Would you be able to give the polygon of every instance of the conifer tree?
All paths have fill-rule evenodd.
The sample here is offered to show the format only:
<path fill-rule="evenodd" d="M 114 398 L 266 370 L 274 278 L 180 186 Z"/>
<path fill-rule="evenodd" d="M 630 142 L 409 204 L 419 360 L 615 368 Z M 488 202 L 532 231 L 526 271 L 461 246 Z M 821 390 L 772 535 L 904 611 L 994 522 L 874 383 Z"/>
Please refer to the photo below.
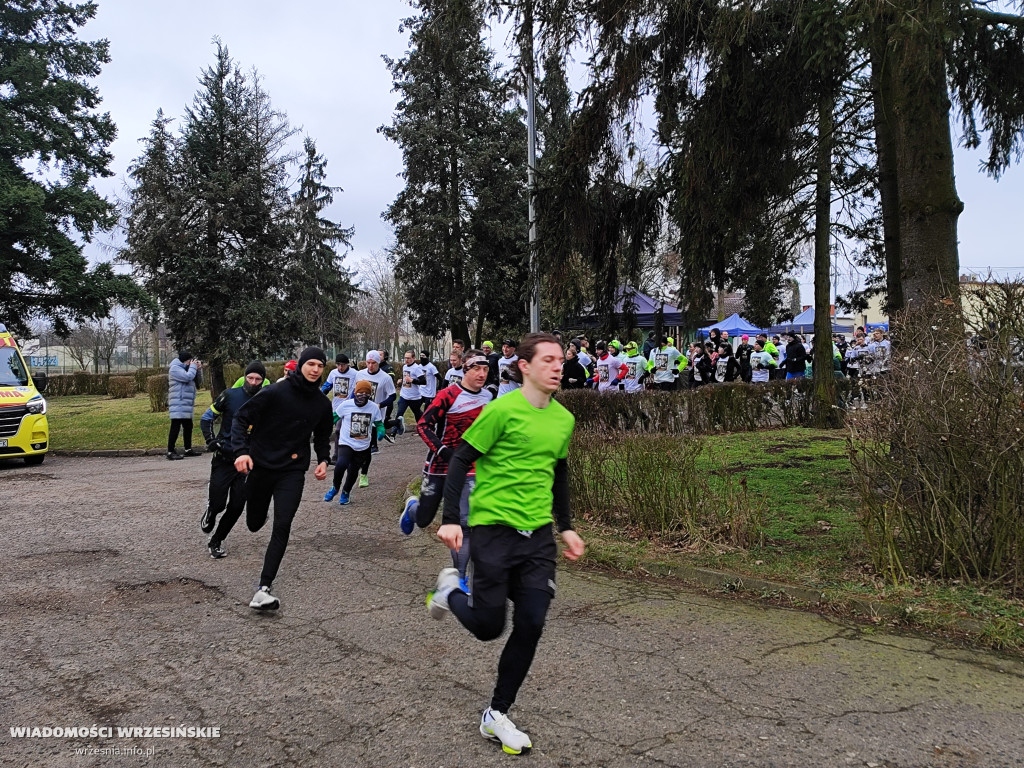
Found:
<path fill-rule="evenodd" d="M 354 228 L 345 228 L 323 217 L 325 209 L 333 203 L 335 194 L 343 190 L 326 184 L 326 158 L 318 153 L 314 139 L 306 137 L 298 189 L 292 196 L 288 218 L 290 243 L 282 283 L 286 297 L 286 317 L 290 325 L 289 336 L 304 342 L 323 343 L 324 339 L 336 339 L 344 336 L 347 327 L 345 321 L 350 309 L 354 293 L 350 275 L 342 263 L 344 254 L 337 249 L 350 249 Z"/>
<path fill-rule="evenodd" d="M 49 317 L 59 334 L 69 333 L 69 322 L 107 315 L 114 303 L 138 307 L 146 298 L 129 277 L 116 275 L 108 263 L 90 269 L 81 244 L 116 223 L 115 209 L 90 186 L 90 179 L 111 176 L 109 146 L 117 131 L 109 114 L 97 112 L 102 98 L 90 81 L 109 60 L 108 41 L 83 42 L 75 33 L 96 14 L 95 2 L 71 3 L 52 0 L 6 0 L 0 6 L 0 294 L 0 319 L 13 330 L 27 332 L 31 316 Z"/>
<path fill-rule="evenodd" d="M 283 114 L 274 109 L 256 74 L 246 75 L 232 61 L 226 48 L 218 42 L 214 64 L 203 71 L 199 90 L 185 116 L 179 136 L 172 136 L 162 112 L 157 116 L 142 155 L 129 170 L 136 184 L 130 195 L 124 256 L 150 291 L 158 299 L 169 330 L 178 345 L 208 359 L 214 391 L 224 388 L 223 363 L 278 352 L 292 342 L 279 332 L 286 308 L 281 286 L 282 257 L 288 245 L 286 214 L 288 205 L 287 168 L 292 159 L 285 151 L 286 140 L 293 134 Z"/>
<path fill-rule="evenodd" d="M 454 337 L 471 338 L 470 323 L 475 320 L 475 337 L 479 343 L 485 320 L 498 327 L 516 327 L 525 319 L 526 257 L 525 136 L 518 111 L 508 107 L 508 90 L 481 39 L 483 19 L 478 3 L 472 0 L 422 0 L 416 4 L 421 15 L 405 20 L 403 27 L 411 32 L 409 54 L 399 61 L 386 59 L 400 97 L 393 123 L 380 131 L 403 149 L 405 187 L 384 215 L 394 228 L 395 244 L 391 254 L 398 278 L 404 283 L 415 330 L 435 338 L 449 330 Z"/>

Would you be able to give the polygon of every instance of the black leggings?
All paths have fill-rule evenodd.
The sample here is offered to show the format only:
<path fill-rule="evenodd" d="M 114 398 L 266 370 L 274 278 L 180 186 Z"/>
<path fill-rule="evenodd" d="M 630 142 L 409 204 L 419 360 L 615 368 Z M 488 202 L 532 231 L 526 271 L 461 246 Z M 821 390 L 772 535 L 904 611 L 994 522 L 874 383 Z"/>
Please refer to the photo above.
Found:
<path fill-rule="evenodd" d="M 372 456 L 369 448 L 358 451 L 343 443 L 339 443 L 333 477 L 333 488 L 337 490 L 342 487 L 342 479 L 347 469 L 347 477 L 344 483 L 344 492 L 349 493 L 355 485 L 360 471 L 367 475 Z"/>
<path fill-rule="evenodd" d="M 272 533 L 266 552 L 259 586 L 271 587 L 277 574 L 289 540 L 291 525 L 300 502 L 304 484 L 305 471 L 301 470 L 273 470 L 255 467 L 249 473 L 246 480 L 246 517 L 249 530 L 255 532 L 261 529 L 267 520 L 271 499 L 274 503 L 274 517 Z"/>
<path fill-rule="evenodd" d="M 512 597 L 514 603 L 513 628 L 499 659 L 497 680 L 490 705 L 492 709 L 506 714 L 514 703 L 519 690 L 528 673 L 541 637 L 551 599 L 550 593 L 541 589 L 520 589 Z M 505 606 L 482 606 L 474 609 L 469 603 L 470 597 L 460 590 L 454 590 L 449 594 L 448 601 L 451 611 L 468 630 L 481 641 L 496 640 L 504 630 L 506 613 Z"/>
<path fill-rule="evenodd" d="M 221 517 L 210 541 L 211 544 L 218 544 L 223 542 L 239 518 L 245 506 L 246 476 L 235 469 L 233 455 L 217 452 L 212 459 L 208 502 L 211 515 L 216 516 L 226 509 L 226 513 Z"/>
<path fill-rule="evenodd" d="M 186 451 L 190 450 L 192 446 L 192 441 L 193 423 L 192 419 L 171 419 L 168 441 L 168 452 L 174 452 L 179 432 L 182 431 L 183 442 L 183 446 Z"/>

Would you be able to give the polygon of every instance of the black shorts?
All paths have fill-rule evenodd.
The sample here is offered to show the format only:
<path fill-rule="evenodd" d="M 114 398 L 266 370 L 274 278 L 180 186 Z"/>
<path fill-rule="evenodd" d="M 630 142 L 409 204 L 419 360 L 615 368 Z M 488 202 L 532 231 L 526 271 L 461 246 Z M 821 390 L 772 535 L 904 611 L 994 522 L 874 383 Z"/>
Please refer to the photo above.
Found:
<path fill-rule="evenodd" d="M 502 525 L 473 526 L 470 530 L 470 555 L 474 568 L 472 580 L 472 607 L 504 607 L 507 597 L 515 601 L 518 592 L 525 589 L 541 589 L 554 597 L 557 549 L 552 525 L 548 524 L 527 536 L 512 528 Z"/>

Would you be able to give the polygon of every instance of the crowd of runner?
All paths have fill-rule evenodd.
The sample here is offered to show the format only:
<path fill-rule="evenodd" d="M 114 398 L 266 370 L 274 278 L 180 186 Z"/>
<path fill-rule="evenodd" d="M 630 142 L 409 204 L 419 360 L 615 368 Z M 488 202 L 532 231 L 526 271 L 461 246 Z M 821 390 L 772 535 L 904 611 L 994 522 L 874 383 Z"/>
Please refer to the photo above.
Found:
<path fill-rule="evenodd" d="M 567 344 L 561 384 L 562 389 L 592 388 L 600 392 L 615 391 L 634 393 L 647 389 L 672 390 L 735 382 L 761 383 L 776 379 L 794 379 L 812 375 L 813 340 L 794 332 L 771 336 L 761 332 L 752 339 L 744 333 L 735 345 L 728 332 L 711 329 L 708 339 L 690 342 L 683 350 L 677 348 L 672 337 L 664 335 L 657 339 L 652 331 L 641 348 L 634 340 L 623 344 L 617 340 L 592 342 L 585 336 L 575 337 Z M 833 366 L 831 375 L 855 379 L 877 378 L 889 371 L 890 343 L 883 330 L 877 329 L 868 334 L 859 328 L 849 342 L 843 334 L 835 334 L 831 340 Z"/>
<path fill-rule="evenodd" d="M 307 347 L 286 369 L 286 375 L 268 387 L 266 368 L 253 360 L 233 387 L 221 393 L 201 418 L 201 429 L 212 458 L 207 507 L 199 521 L 212 559 L 227 557 L 225 541 L 244 510 L 249 531 L 258 532 L 267 522 L 273 501 L 273 527 L 250 608 L 268 612 L 281 607 L 273 586 L 283 559 L 312 459 L 315 479 L 324 480 L 335 469 L 323 502 L 347 505 L 354 488 L 369 486 L 369 468 L 379 440 L 393 441 L 406 431 L 405 413 L 411 412 L 426 450 L 420 494 L 406 499 L 398 523 L 398 535 L 408 535 L 431 524 L 441 510 L 438 538 L 450 549 L 451 566 L 442 568 L 426 602 L 430 615 L 439 620 L 450 613 L 480 641 L 501 637 L 506 623 L 506 601 L 513 602 L 512 630 L 500 655 L 494 692 L 480 719 L 479 732 L 513 755 L 532 748 L 531 739 L 507 717 L 531 666 L 555 590 L 556 535 L 562 539 L 564 556 L 573 561 L 583 555 L 584 543 L 571 527 L 567 459 L 574 418 L 552 397 L 561 384 L 564 355 L 559 339 L 547 334 L 529 334 L 520 343 L 508 338 L 497 355 L 491 343 L 469 351 L 457 340 L 439 392 L 440 372 L 426 353 L 405 352 L 401 372 L 390 371 L 385 353 L 371 351 L 358 371 L 342 353 L 324 381 L 327 358 L 319 347 Z M 193 391 L 198 362 L 182 353 L 175 372 Z M 174 433 L 186 428 L 186 448 L 190 448 L 191 420 L 181 416 Z"/>

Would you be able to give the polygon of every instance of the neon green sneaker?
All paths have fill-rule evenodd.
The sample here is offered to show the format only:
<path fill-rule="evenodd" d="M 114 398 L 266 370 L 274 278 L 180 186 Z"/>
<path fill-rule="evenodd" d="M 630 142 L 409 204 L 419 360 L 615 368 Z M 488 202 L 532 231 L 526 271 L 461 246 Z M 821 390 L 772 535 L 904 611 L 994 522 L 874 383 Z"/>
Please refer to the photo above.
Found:
<path fill-rule="evenodd" d="M 369 482 L 367 474 L 360 474 L 358 482 L 358 487 L 362 488 L 369 487 Z"/>

